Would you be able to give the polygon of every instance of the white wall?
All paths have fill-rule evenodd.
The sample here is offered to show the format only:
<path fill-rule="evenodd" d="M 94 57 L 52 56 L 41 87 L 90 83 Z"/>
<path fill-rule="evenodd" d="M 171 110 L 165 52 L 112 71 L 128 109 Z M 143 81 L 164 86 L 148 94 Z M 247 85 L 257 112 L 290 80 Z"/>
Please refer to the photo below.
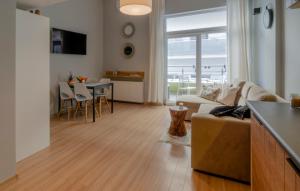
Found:
<path fill-rule="evenodd" d="M 291 93 L 296 93 L 300 94 L 300 56 L 299 52 L 300 48 L 300 9 L 285 9 L 285 20 L 284 18 L 285 26 L 285 76 L 285 97 L 288 99 Z"/>
<path fill-rule="evenodd" d="M 172 14 L 176 13 L 185 12 L 194 11 L 202 9 L 208 9 L 218 7 L 226 6 L 226 0 L 166 0 L 166 14 Z"/>
<path fill-rule="evenodd" d="M 260 7 L 262 11 L 259 15 L 252 15 L 252 31 L 253 59 L 252 78 L 254 82 L 260 85 L 265 88 L 271 92 L 281 94 L 281 83 L 283 79 L 281 77 L 281 69 L 282 63 L 281 58 L 282 50 L 279 48 L 282 46 L 280 37 L 281 33 L 281 29 L 280 18 L 282 16 L 279 10 L 281 9 L 281 0 L 253 0 L 252 8 Z M 263 16 L 265 8 L 268 3 L 272 3 L 274 10 L 275 16 L 274 23 L 271 29 L 265 29 L 263 22 Z"/>
<path fill-rule="evenodd" d="M 1 182 L 15 175 L 15 163 L 16 159 L 15 154 L 15 75 L 15 19 L 16 15 L 15 11 L 16 5 L 16 0 L 0 0 L 0 25 L 1 23 L 0 32 L 0 86 L 1 89 L 0 100 L 1 113 L 0 118 L 0 182 Z"/>
<path fill-rule="evenodd" d="M 104 64 L 104 71 L 112 70 L 135 71 L 144 71 L 147 77 L 148 72 L 149 62 L 149 42 L 149 16 L 141 16 L 137 17 L 133 16 L 128 16 L 120 13 L 120 12 L 116 7 L 116 0 L 104 0 Z M 122 35 L 122 27 L 129 22 L 134 24 L 136 30 L 134 36 L 126 40 Z M 128 42 L 134 44 L 135 48 L 135 54 L 132 58 L 128 59 L 123 56 L 122 51 L 123 45 Z M 148 90 L 146 86 L 145 91 Z"/>
<path fill-rule="evenodd" d="M 49 66 L 50 55 L 49 48 L 50 45 L 49 40 L 50 30 L 49 23 L 49 19 L 45 17 L 32 14 L 26 11 L 17 10 L 16 23 L 16 159 L 19 161 L 49 146 L 50 142 L 50 106 L 49 91 L 50 85 L 49 77 L 50 73 Z"/>
<path fill-rule="evenodd" d="M 149 64 L 149 46 L 149 16 L 139 16 L 141 17 L 128 16 L 120 13 L 116 6 L 116 0 L 104 0 L 104 67 L 104 71 L 111 70 L 139 71 L 144 71 L 146 76 L 145 91 L 145 95 L 147 95 L 147 80 Z M 166 14 L 175 13 L 205 9 L 223 6 L 226 5 L 226 0 L 201 0 L 203 1 L 195 0 L 166 0 Z M 136 52 L 133 58 L 127 59 L 122 56 L 122 48 L 125 42 L 129 42 L 135 44 Z M 135 25 L 136 31 L 135 35 L 128 39 L 123 38 L 121 31 L 123 26 L 128 22 L 131 22 Z"/>
<path fill-rule="evenodd" d="M 84 56 L 80 55 L 72 55 L 52 54 L 50 58 L 50 71 L 51 101 L 51 113 L 53 114 L 57 111 L 58 99 L 58 82 L 67 80 L 68 74 L 71 71 L 78 75 L 85 75 L 91 78 L 97 79 L 102 75 L 103 57 L 103 4 L 102 0 L 69 0 L 69 1 L 52 5 L 42 9 L 41 8 L 42 14 L 50 18 L 50 23 L 51 27 L 55 27 L 72 31 L 87 34 L 87 55 Z"/>

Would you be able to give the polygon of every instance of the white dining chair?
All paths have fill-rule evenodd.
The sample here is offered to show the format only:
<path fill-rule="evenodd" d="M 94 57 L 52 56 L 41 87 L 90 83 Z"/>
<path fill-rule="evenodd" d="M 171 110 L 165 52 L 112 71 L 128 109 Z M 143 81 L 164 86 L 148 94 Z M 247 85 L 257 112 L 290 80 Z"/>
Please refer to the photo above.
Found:
<path fill-rule="evenodd" d="M 99 114 L 101 118 L 102 112 L 102 101 L 104 101 L 107 106 L 107 107 L 110 113 L 110 106 L 108 102 L 107 95 L 108 97 L 108 91 L 111 89 L 107 88 L 102 88 L 104 89 L 97 90 L 95 95 L 96 99 L 99 99 Z M 108 78 L 103 78 L 98 81 L 101 83 L 109 83 L 112 81 Z"/>
<path fill-rule="evenodd" d="M 68 121 L 70 118 L 70 116 L 72 108 L 72 102 L 75 97 L 73 92 L 68 84 L 69 83 L 64 82 L 60 82 L 59 85 L 60 95 L 60 109 L 58 115 L 59 119 L 64 110 L 67 110 L 68 116 Z"/>
<path fill-rule="evenodd" d="M 76 118 L 77 113 L 80 108 L 81 110 L 81 104 L 83 104 L 85 109 L 85 119 L 87 122 L 88 112 L 88 105 L 93 99 L 93 97 L 89 91 L 85 86 L 83 83 L 78 83 L 74 84 L 75 99 L 77 103 L 76 106 L 75 112 L 74 114 L 74 118 Z M 99 115 L 96 109 L 98 117 Z"/>

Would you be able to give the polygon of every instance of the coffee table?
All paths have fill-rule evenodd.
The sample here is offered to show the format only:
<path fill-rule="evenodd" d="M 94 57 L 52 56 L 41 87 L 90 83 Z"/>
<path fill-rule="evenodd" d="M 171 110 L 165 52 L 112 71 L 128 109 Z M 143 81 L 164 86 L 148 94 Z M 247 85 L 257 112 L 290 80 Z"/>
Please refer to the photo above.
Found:
<path fill-rule="evenodd" d="M 175 136 L 182 137 L 186 135 L 187 133 L 186 128 L 184 122 L 186 114 L 187 113 L 189 109 L 187 107 L 181 106 L 173 106 L 175 107 L 170 107 L 169 109 L 171 117 L 171 122 L 170 126 L 169 131 L 168 131 L 170 135 Z"/>

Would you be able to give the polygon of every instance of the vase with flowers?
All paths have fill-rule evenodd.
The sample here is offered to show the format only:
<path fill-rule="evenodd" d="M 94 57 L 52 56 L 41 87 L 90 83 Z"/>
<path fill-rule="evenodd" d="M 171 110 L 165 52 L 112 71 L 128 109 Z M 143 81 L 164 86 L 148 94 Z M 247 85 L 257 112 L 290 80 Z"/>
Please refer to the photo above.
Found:
<path fill-rule="evenodd" d="M 80 83 L 85 83 L 87 81 L 88 77 L 82 76 L 78 76 L 77 79 Z"/>

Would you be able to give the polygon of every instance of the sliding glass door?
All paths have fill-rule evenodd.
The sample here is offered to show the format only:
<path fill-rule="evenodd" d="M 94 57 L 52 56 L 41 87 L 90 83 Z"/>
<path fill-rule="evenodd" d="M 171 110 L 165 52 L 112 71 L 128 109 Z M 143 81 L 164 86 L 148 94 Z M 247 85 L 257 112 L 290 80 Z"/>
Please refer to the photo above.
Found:
<path fill-rule="evenodd" d="M 227 35 L 224 31 L 220 33 L 210 33 L 202 34 L 201 37 L 201 54 L 199 55 L 201 58 L 201 84 L 204 85 L 208 85 L 218 83 L 223 83 L 227 81 L 227 73 L 228 69 L 227 64 Z"/>
<path fill-rule="evenodd" d="M 178 15 L 167 17 L 166 22 L 166 49 L 167 59 L 166 86 L 167 84 L 166 99 L 166 103 L 175 103 L 178 97 L 186 95 L 197 95 L 201 90 L 202 86 L 208 86 L 217 83 L 223 83 L 227 81 L 227 75 L 228 69 L 227 60 L 227 56 L 226 9 L 221 9 L 209 11 L 201 11 L 197 13 Z"/>
<path fill-rule="evenodd" d="M 169 37 L 167 43 L 167 84 L 168 90 L 167 95 L 168 95 L 167 99 L 169 103 L 175 102 L 179 96 L 188 95 L 194 95 L 198 94 L 203 86 L 210 86 L 217 83 L 223 83 L 227 81 L 227 74 L 228 70 L 227 61 L 227 36 L 226 32 L 207 32 L 192 36 Z"/>
<path fill-rule="evenodd" d="M 196 93 L 196 75 L 197 55 L 196 57 L 197 51 L 197 37 L 193 36 L 189 37 L 168 38 L 168 52 L 167 59 L 168 65 L 167 69 L 168 91 L 168 100 L 172 102 L 176 101 L 177 97 L 183 95 L 190 95 Z"/>

